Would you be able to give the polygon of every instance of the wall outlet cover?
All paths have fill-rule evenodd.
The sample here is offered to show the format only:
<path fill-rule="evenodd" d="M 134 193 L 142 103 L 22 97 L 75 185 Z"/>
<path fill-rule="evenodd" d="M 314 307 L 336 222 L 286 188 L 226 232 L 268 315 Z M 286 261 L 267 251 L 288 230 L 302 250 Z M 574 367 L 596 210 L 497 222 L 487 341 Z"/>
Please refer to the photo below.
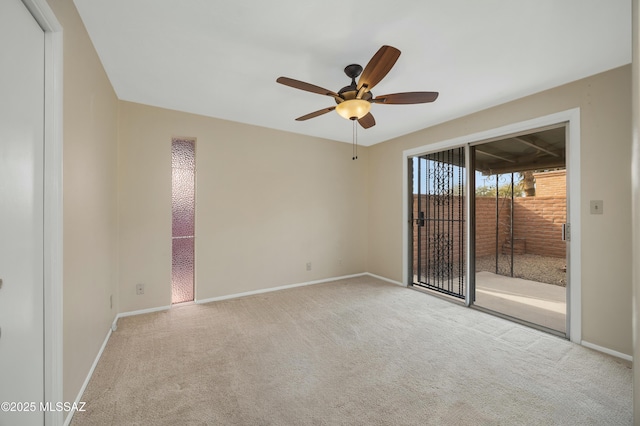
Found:
<path fill-rule="evenodd" d="M 603 200 L 591 200 L 590 203 L 590 214 L 603 214 Z"/>

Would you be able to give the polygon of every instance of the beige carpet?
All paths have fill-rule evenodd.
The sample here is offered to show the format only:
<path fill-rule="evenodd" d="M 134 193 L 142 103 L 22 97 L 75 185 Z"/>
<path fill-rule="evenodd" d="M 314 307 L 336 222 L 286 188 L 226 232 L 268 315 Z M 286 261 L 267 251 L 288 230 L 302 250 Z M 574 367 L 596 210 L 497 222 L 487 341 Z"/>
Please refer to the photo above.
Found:
<path fill-rule="evenodd" d="M 630 364 L 549 335 L 412 290 L 367 277 L 351 279 L 202 305 L 182 306 L 168 311 L 120 319 L 83 397 L 87 411 L 75 413 L 72 425 L 628 425 L 632 423 L 632 376 Z"/>

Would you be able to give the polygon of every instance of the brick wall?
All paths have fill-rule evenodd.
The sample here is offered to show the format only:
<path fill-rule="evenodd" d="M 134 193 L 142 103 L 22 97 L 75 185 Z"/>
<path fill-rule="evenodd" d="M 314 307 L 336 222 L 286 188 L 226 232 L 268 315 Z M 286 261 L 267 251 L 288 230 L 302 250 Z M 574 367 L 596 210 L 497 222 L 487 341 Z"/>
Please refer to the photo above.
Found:
<path fill-rule="evenodd" d="M 496 197 L 476 197 L 476 257 L 480 257 L 494 254 L 496 249 Z M 498 202 L 499 218 L 498 237 L 500 249 L 509 236 L 511 198 L 501 198 Z"/>
<path fill-rule="evenodd" d="M 554 257 L 566 257 L 566 244 L 561 238 L 562 224 L 566 222 L 566 196 L 514 197 L 514 253 L 519 254 L 526 253 Z M 494 254 L 496 249 L 496 199 L 492 197 L 476 197 L 476 256 L 481 257 Z M 498 203 L 499 214 L 498 253 L 510 253 L 511 198 L 501 198 Z M 440 218 L 459 219 L 462 197 L 454 197 L 448 208 L 436 210 L 434 200 L 422 195 L 421 199 L 422 211 L 427 212 L 427 200 L 432 218 L 438 210 Z M 455 225 L 450 228 L 453 236 L 450 240 L 452 261 L 456 261 L 461 248 L 458 244 L 459 227 Z M 414 241 L 417 241 L 419 232 L 424 245 L 428 238 L 427 226 L 421 227 L 414 226 Z M 418 218 L 418 196 L 414 194 L 414 218 Z M 414 244 L 414 262 L 417 262 L 417 244 Z M 424 252 L 422 262 L 426 261 L 427 252 Z M 443 223 L 442 226 L 450 226 Z"/>
<path fill-rule="evenodd" d="M 514 200 L 514 237 L 526 239 L 526 253 L 556 257 L 566 257 L 566 242 L 562 241 L 562 224 L 566 222 L 566 196 L 539 196 L 533 197 L 519 197 Z"/>
<path fill-rule="evenodd" d="M 557 196 L 566 197 L 566 170 L 559 170 L 555 171 L 534 173 L 536 193 L 536 197 L 547 196 Z"/>

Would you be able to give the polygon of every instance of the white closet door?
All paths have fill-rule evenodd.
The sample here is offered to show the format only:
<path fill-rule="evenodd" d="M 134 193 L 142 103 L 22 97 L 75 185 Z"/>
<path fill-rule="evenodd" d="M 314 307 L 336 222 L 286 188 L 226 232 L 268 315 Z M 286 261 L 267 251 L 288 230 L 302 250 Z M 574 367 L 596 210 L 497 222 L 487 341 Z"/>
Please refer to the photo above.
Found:
<path fill-rule="evenodd" d="M 0 409 L 0 425 L 43 425 L 44 415 L 39 409 L 44 397 L 43 250 L 43 163 L 44 143 L 43 132 L 44 110 L 44 33 L 20 0 L 1 0 L 0 5 L 0 278 L 2 282 L 0 289 L 0 402 L 16 402 L 11 408 L 24 408 L 24 403 L 35 403 L 33 412 L 8 412 Z"/>

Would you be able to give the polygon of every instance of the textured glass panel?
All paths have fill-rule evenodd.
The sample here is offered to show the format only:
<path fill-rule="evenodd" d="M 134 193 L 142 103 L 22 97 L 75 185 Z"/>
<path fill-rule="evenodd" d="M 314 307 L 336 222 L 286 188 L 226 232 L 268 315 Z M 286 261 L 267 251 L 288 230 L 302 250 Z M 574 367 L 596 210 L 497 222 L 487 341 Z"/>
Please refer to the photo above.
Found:
<path fill-rule="evenodd" d="M 195 140 L 173 139 L 172 144 L 172 272 L 172 303 L 179 303 L 194 300 L 194 246 L 195 224 Z"/>
<path fill-rule="evenodd" d="M 195 214 L 195 197 L 194 170 L 174 168 L 172 172 L 172 183 L 173 187 L 172 196 L 172 237 L 194 236 L 195 228 L 194 220 Z"/>
<path fill-rule="evenodd" d="M 194 238 L 174 238 L 172 242 L 172 303 L 179 303 L 194 300 Z"/>
<path fill-rule="evenodd" d="M 175 168 L 195 169 L 195 140 L 176 139 L 172 139 L 172 167 Z"/>

